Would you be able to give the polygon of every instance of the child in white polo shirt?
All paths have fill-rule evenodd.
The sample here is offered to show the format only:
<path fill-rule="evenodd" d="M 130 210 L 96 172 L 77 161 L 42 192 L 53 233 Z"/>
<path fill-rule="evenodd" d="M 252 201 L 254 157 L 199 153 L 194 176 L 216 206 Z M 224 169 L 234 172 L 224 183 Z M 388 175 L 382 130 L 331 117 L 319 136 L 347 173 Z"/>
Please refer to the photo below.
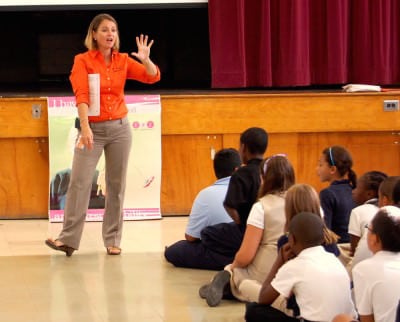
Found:
<path fill-rule="evenodd" d="M 367 236 L 368 246 L 374 255 L 356 265 L 353 270 L 354 293 L 358 313 L 361 322 L 391 322 L 396 320 L 396 312 L 400 297 L 400 208 L 393 206 L 387 206 L 378 211 L 372 221 L 367 227 L 368 231 Z M 354 321 L 349 317 L 341 316 L 334 320 L 343 322 Z"/>
<path fill-rule="evenodd" d="M 379 208 L 390 205 L 394 205 L 396 203 L 394 199 L 394 190 L 396 183 L 400 182 L 400 176 L 390 176 L 383 180 L 380 185 L 378 192 L 378 206 Z M 372 253 L 369 249 L 367 243 L 367 235 L 368 234 L 364 233 L 359 241 L 355 250 L 354 256 L 349 267 L 351 271 L 354 266 L 358 263 L 365 259 L 372 257 Z M 377 209 L 374 215 L 375 215 L 379 209 Z M 366 230 L 365 226 L 363 230 Z M 374 217 L 372 215 L 371 219 Z"/>
<path fill-rule="evenodd" d="M 374 218 L 368 229 L 368 246 L 374 255 L 373 257 L 362 262 L 355 266 L 353 270 L 353 276 L 356 305 L 361 318 L 366 315 L 373 315 L 375 322 L 379 322 L 394 321 L 397 304 L 400 298 L 400 209 L 392 206 L 388 206 L 379 211 Z"/>
<path fill-rule="evenodd" d="M 294 216 L 289 226 L 289 243 L 283 246 L 269 274 L 263 284 L 259 298 L 259 303 L 248 303 L 245 318 L 247 322 L 269 321 L 278 322 L 311 321 L 330 322 L 334 316 L 340 312 L 345 312 L 350 315 L 355 315 L 354 307 L 351 297 L 349 275 L 338 258 L 334 255 L 325 251 L 321 245 L 324 239 L 324 224 L 322 219 L 315 214 L 303 212 Z M 281 295 L 288 298 L 291 294 L 295 294 L 300 311 L 300 317 L 291 317 L 272 307 L 271 304 Z"/>
<path fill-rule="evenodd" d="M 370 221 L 378 211 L 378 197 L 379 185 L 388 177 L 385 173 L 378 171 L 370 171 L 363 174 L 357 181 L 357 186 L 352 192 L 353 199 L 358 206 L 351 211 L 348 230 L 350 237 L 350 244 L 351 250 L 350 255 L 353 256 L 359 241 L 365 232 L 365 225 L 369 223 Z"/>

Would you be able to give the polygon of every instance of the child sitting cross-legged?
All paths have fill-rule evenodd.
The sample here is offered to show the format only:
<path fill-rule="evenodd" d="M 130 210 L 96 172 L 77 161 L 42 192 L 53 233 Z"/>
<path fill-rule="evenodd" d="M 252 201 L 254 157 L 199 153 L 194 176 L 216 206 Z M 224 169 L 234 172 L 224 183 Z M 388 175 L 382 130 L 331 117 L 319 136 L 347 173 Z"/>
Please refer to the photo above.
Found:
<path fill-rule="evenodd" d="M 256 282 L 260 285 L 271 268 L 277 256 L 277 241 L 283 231 L 285 223 L 285 196 L 287 189 L 293 185 L 295 181 L 295 177 L 294 170 L 290 162 L 285 155 L 280 154 L 269 157 L 265 160 L 261 168 L 262 178 L 262 184 L 259 193 L 259 200 L 253 205 L 248 219 L 243 241 L 238 252 L 236 254 L 232 263 L 228 265 L 214 276 L 211 282 L 202 286 L 199 291 L 199 295 L 204 298 L 209 306 L 217 306 L 223 298 L 234 298 L 245 301 L 249 300 L 249 293 L 240 288 L 241 283 L 245 280 L 251 280 Z"/>
<path fill-rule="evenodd" d="M 312 321 L 329 322 L 339 311 L 351 315 L 356 315 L 351 297 L 349 275 L 338 258 L 331 253 L 326 252 L 321 245 L 324 240 L 324 232 L 325 226 L 320 216 L 311 213 L 303 212 L 293 217 L 288 228 L 289 242 L 282 247 L 272 269 L 263 284 L 259 298 L 259 303 L 247 303 L 245 318 L 247 322 L 270 321 L 276 322 L 287 321 Z M 289 298 L 293 293 L 296 297 L 301 314 L 297 317 L 292 317 L 270 306 L 280 295 Z"/>

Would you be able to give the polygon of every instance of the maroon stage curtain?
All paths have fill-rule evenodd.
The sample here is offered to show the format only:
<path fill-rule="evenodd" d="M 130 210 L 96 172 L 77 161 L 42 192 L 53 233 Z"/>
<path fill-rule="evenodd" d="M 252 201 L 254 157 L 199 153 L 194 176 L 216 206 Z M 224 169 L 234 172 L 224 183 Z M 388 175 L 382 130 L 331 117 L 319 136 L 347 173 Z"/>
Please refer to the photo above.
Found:
<path fill-rule="evenodd" d="M 209 23 L 212 78 L 212 88 L 281 87 L 359 83 L 381 85 L 400 84 L 400 7 L 399 0 L 214 0 L 209 0 Z"/>

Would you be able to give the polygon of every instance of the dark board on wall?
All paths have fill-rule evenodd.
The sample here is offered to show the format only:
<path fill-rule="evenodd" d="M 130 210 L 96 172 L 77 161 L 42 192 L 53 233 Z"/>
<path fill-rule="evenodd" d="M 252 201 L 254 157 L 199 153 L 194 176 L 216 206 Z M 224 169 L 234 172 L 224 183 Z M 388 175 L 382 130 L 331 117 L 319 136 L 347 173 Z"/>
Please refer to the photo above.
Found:
<path fill-rule="evenodd" d="M 119 25 L 122 52 L 131 52 L 136 50 L 135 36 L 141 33 L 148 34 L 155 42 L 152 48 L 152 58 L 160 67 L 162 74 L 162 80 L 159 84 L 150 86 L 154 89 L 195 88 L 210 89 L 210 60 L 208 36 L 208 17 L 207 6 L 188 6 L 157 7 L 93 10 L 66 10 L 16 11 L 0 12 L 0 18 L 5 29 L 3 39 L 7 46 L 0 53 L 0 96 L 2 90 L 23 88 L 38 89 L 69 89 L 68 78 L 74 55 L 85 50 L 83 43 L 89 23 L 96 14 L 103 12 L 109 13 L 115 17 Z M 129 81 L 126 89 L 135 88 L 143 89 L 148 86 Z"/>

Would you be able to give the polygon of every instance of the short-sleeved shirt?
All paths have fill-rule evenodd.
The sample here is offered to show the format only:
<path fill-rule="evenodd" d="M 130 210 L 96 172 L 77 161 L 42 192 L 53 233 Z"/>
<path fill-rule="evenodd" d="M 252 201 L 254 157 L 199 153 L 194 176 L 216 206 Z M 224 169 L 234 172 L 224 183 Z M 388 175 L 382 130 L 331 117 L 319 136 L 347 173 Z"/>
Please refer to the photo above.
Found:
<path fill-rule="evenodd" d="M 355 208 L 351 211 L 348 230 L 349 234 L 359 237 L 363 236 L 365 232 L 365 225 L 368 224 L 378 211 L 379 209 L 376 204 L 366 203 Z"/>
<path fill-rule="evenodd" d="M 373 253 L 369 250 L 368 245 L 367 238 L 367 234 L 368 233 L 364 232 L 361 237 L 356 248 L 353 259 L 351 263 L 353 267 L 362 261 L 373 256 Z M 385 206 L 380 209 L 386 209 L 392 213 L 397 211 L 398 207 L 394 206 Z M 367 227 L 363 229 L 367 230 Z"/>
<path fill-rule="evenodd" d="M 253 205 L 256 201 L 261 181 L 260 176 L 260 165 L 262 161 L 261 159 L 252 159 L 245 165 L 241 167 L 236 171 L 232 175 L 224 203 L 225 206 L 236 209 L 239 215 L 241 223 L 241 226 L 245 227 L 249 213 Z"/>
<path fill-rule="evenodd" d="M 374 321 L 379 322 L 395 321 L 396 311 L 400 296 L 400 253 L 384 251 L 379 251 L 373 257 L 366 259 L 355 266 L 352 271 L 354 286 L 355 302 L 359 315 L 374 315 Z"/>
<path fill-rule="evenodd" d="M 216 181 L 213 185 L 205 188 L 199 192 L 194 201 L 189 218 L 188 224 L 186 230 L 186 234 L 196 238 L 200 238 L 200 232 L 204 227 L 222 223 L 227 223 L 232 222 L 232 219 L 226 211 L 223 205 L 228 186 L 230 181 L 230 177 L 226 177 Z"/>
<path fill-rule="evenodd" d="M 247 224 L 249 224 L 260 229 L 264 229 L 265 225 L 264 220 L 265 222 L 264 208 L 263 210 L 262 203 L 259 201 L 255 202 L 252 207 L 247 220 Z"/>
<path fill-rule="evenodd" d="M 349 242 L 348 228 L 350 215 L 351 211 L 355 206 L 352 196 L 352 188 L 348 180 L 339 180 L 337 181 L 333 181 L 330 186 L 320 191 L 320 198 L 321 206 L 324 211 L 324 219 L 327 227 L 340 236 L 339 243 L 345 243 Z"/>
<path fill-rule="evenodd" d="M 330 253 L 326 252 L 322 246 L 315 246 L 303 250 L 293 259 L 285 263 L 278 271 L 271 283 L 272 287 L 279 293 L 288 299 L 294 293 L 300 309 L 300 314 L 302 318 L 312 321 L 331 321 L 336 314 L 342 313 L 354 315 L 355 311 L 351 297 L 350 280 L 348 273 L 340 260 Z"/>
<path fill-rule="evenodd" d="M 284 229 L 284 225 L 286 220 L 284 210 L 284 204 L 285 192 L 280 194 L 268 194 L 255 203 L 252 208 L 247 221 L 247 225 L 251 225 L 258 228 L 263 230 L 267 236 L 262 242 L 271 244 L 276 245 L 277 240 L 282 233 Z"/>
<path fill-rule="evenodd" d="M 351 266 L 353 267 L 360 262 L 364 260 L 373 256 L 373 253 L 369 250 L 367 240 L 367 233 L 364 233 L 360 239 L 355 250 L 355 252 L 353 258 L 351 262 Z"/>

